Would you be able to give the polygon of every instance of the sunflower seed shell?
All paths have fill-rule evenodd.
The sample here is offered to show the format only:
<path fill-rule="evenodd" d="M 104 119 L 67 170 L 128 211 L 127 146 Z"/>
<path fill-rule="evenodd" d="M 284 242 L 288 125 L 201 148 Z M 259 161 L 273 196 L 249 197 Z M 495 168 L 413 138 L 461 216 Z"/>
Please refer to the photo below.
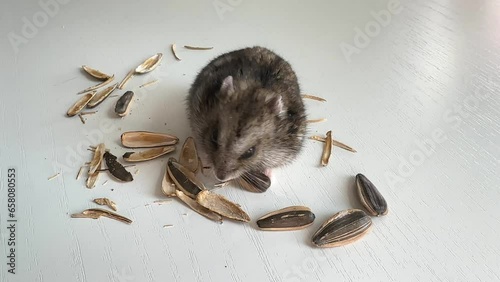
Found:
<path fill-rule="evenodd" d="M 244 173 L 241 177 L 240 176 L 237 180 L 241 187 L 251 192 L 258 193 L 262 193 L 267 191 L 267 190 L 271 185 L 271 181 L 269 177 L 263 173 L 262 172 L 254 171 Z"/>
<path fill-rule="evenodd" d="M 196 145 L 193 138 L 192 137 L 188 137 L 185 141 L 182 148 L 179 158 L 179 163 L 194 173 L 196 173 L 197 172 L 200 165 Z"/>
<path fill-rule="evenodd" d="M 315 221 L 315 216 L 310 209 L 304 206 L 293 206 L 285 208 L 267 214 L 263 216 L 256 221 L 258 227 L 263 230 L 281 231 L 290 230 L 297 230 L 305 228 L 311 225 Z"/>
<path fill-rule="evenodd" d="M 126 91 L 117 101 L 115 107 L 115 113 L 121 117 L 125 116 L 129 113 L 133 99 L 134 95 L 134 91 Z"/>
<path fill-rule="evenodd" d="M 167 163 L 168 169 L 168 173 L 171 179 L 176 185 L 177 189 L 181 191 L 188 196 L 194 199 L 198 193 L 206 189 L 203 183 L 197 179 L 195 175 L 189 170 L 176 161 L 172 158 L 170 158 Z"/>
<path fill-rule="evenodd" d="M 175 146 L 165 146 L 167 147 L 162 147 L 154 148 L 146 150 L 139 152 L 127 152 L 123 155 L 123 159 L 128 162 L 138 162 L 150 160 L 154 159 L 174 151 L 175 150 Z"/>
<path fill-rule="evenodd" d="M 176 136 L 171 135 L 152 132 L 144 131 L 132 131 L 128 132 L 124 132 L 121 136 L 121 142 L 124 147 L 131 148 L 147 148 L 168 146 L 177 144 L 179 140 Z"/>
<path fill-rule="evenodd" d="M 93 92 L 83 95 L 78 101 L 73 104 L 67 112 L 67 116 L 71 117 L 76 115 L 82 111 L 82 110 L 89 102 L 94 96 L 96 92 L 94 90 Z"/>
<path fill-rule="evenodd" d="M 249 222 L 250 218 L 246 212 L 241 209 L 238 205 L 230 201 L 221 195 L 209 192 L 208 190 L 202 190 L 196 197 L 196 201 L 201 205 L 210 210 L 227 218 L 233 219 L 238 221 Z"/>

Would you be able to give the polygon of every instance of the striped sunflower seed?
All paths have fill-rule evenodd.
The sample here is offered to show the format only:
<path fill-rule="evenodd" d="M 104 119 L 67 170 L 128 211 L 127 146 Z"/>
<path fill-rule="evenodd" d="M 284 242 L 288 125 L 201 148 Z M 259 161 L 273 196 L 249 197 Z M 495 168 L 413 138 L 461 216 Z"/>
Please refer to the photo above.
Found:
<path fill-rule="evenodd" d="M 371 219 L 364 211 L 357 209 L 348 209 L 335 214 L 325 222 L 321 226 L 312 237 L 312 243 L 319 247 L 337 247 L 352 243 L 358 240 L 368 233 L 373 225 Z"/>
<path fill-rule="evenodd" d="M 365 176 L 360 173 L 356 175 L 356 182 L 358 195 L 362 204 L 370 215 L 377 216 L 386 215 L 388 212 L 388 208 L 386 200 L 384 198 L 373 183 Z"/>
<path fill-rule="evenodd" d="M 302 229 L 311 225 L 315 219 L 315 215 L 311 211 L 310 209 L 304 206 L 291 206 L 267 214 L 263 216 L 256 221 L 258 227 L 263 230 L 280 231 L 291 230 L 295 230 Z"/>

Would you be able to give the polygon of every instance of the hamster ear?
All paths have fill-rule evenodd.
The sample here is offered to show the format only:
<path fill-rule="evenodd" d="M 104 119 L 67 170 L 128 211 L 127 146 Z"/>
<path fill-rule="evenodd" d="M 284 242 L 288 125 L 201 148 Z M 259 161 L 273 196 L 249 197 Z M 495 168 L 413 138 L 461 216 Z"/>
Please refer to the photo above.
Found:
<path fill-rule="evenodd" d="M 230 97 L 234 92 L 233 76 L 227 76 L 222 82 L 220 90 L 220 95 L 225 98 Z"/>
<path fill-rule="evenodd" d="M 277 115 L 282 114 L 280 113 L 284 112 L 284 107 L 281 95 L 275 95 L 277 96 L 268 97 L 270 98 L 266 99 L 266 103 L 273 113 Z"/>

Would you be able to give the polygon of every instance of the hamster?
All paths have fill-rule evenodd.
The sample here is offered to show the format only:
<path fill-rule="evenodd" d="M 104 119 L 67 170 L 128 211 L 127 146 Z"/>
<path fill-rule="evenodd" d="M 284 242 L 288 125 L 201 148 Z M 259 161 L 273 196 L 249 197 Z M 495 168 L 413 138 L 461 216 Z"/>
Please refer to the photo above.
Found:
<path fill-rule="evenodd" d="M 216 178 L 220 181 L 226 181 L 237 178 L 247 171 L 258 171 L 270 176 L 272 169 L 288 164 L 295 160 L 303 147 L 306 130 L 306 114 L 296 74 L 289 63 L 269 49 L 257 46 L 225 53 L 213 59 L 200 71 L 192 84 L 186 101 L 188 118 L 199 152 L 206 158 L 205 163 L 212 167 Z"/>

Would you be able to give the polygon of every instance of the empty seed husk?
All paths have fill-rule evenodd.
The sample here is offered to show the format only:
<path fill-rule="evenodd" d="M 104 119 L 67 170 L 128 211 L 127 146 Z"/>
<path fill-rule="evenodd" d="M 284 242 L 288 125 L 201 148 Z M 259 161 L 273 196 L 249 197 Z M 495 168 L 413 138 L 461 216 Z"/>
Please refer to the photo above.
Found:
<path fill-rule="evenodd" d="M 176 195 L 175 190 L 176 192 L 176 185 L 173 181 L 168 173 L 168 163 L 165 170 L 165 173 L 162 180 L 162 192 L 168 197 L 175 197 Z"/>
<path fill-rule="evenodd" d="M 129 113 L 133 99 L 134 95 L 134 91 L 126 91 L 117 101 L 115 107 L 115 113 L 121 117 L 125 116 Z"/>
<path fill-rule="evenodd" d="M 133 181 L 133 179 L 132 174 L 125 169 L 122 164 L 121 164 L 117 161 L 117 157 L 112 154 L 109 152 L 105 152 L 103 156 L 105 160 L 106 164 L 111 175 L 121 181 L 128 182 Z"/>
<path fill-rule="evenodd" d="M 114 80 L 114 74 L 104 81 L 98 84 L 85 89 L 77 93 L 80 94 L 81 94 L 95 90 L 108 84 Z"/>
<path fill-rule="evenodd" d="M 106 148 L 104 143 L 100 143 L 96 148 L 92 159 L 89 165 L 89 169 L 88 174 L 93 174 L 96 170 L 100 168 L 104 153 Z"/>
<path fill-rule="evenodd" d="M 212 47 L 206 47 L 194 46 L 187 45 L 183 46 L 187 49 L 194 50 L 210 50 L 214 48 Z"/>
<path fill-rule="evenodd" d="M 199 159 L 197 151 L 196 145 L 193 138 L 192 137 L 188 137 L 185 141 L 182 148 L 179 158 L 179 163 L 194 173 L 196 173 L 197 172 L 200 165 Z"/>
<path fill-rule="evenodd" d="M 202 215 L 210 219 L 218 222 L 222 222 L 223 221 L 222 217 L 218 214 L 204 207 L 194 200 L 179 190 L 175 190 L 176 196 L 193 210 L 201 215 Z"/>
<path fill-rule="evenodd" d="M 122 89 L 134 74 L 142 74 L 147 73 L 152 71 L 158 66 L 162 59 L 163 55 L 162 53 L 157 53 L 146 60 L 128 73 L 119 85 L 117 89 Z"/>
<path fill-rule="evenodd" d="M 363 211 L 358 209 L 348 209 L 335 214 L 322 225 L 312 238 L 312 243 L 319 247 L 336 247 L 345 245 L 357 241 L 369 232 L 372 226 L 371 218 Z"/>
<path fill-rule="evenodd" d="M 179 139 L 175 136 L 166 134 L 144 131 L 131 131 L 129 132 L 124 132 L 121 136 L 121 142 L 124 147 L 131 148 L 142 148 L 161 147 L 165 146 L 174 145 L 178 143 Z"/>
<path fill-rule="evenodd" d="M 304 206 L 293 206 L 285 208 L 267 214 L 263 216 L 256 221 L 258 227 L 263 230 L 279 231 L 292 230 L 297 230 L 302 229 L 311 225 L 315 221 L 315 216 L 310 209 Z"/>
<path fill-rule="evenodd" d="M 71 117 L 76 115 L 82 111 L 82 110 L 89 102 L 94 96 L 96 92 L 94 90 L 93 92 L 83 95 L 76 103 L 71 106 L 67 112 L 67 116 Z"/>
<path fill-rule="evenodd" d="M 117 208 L 115 203 L 109 199 L 107 198 L 98 198 L 94 199 L 94 202 L 99 205 L 105 205 L 112 209 L 112 210 L 117 211 Z"/>
<path fill-rule="evenodd" d="M 362 204 L 370 215 L 377 216 L 386 215 L 388 212 L 388 206 L 386 201 L 382 195 L 374 185 L 367 177 L 360 173 L 356 175 L 356 182 L 358 195 Z"/>
<path fill-rule="evenodd" d="M 328 131 L 326 134 L 326 140 L 324 146 L 322 155 L 321 160 L 321 164 L 322 166 L 326 166 L 328 163 L 331 155 L 332 147 L 332 142 L 331 131 Z"/>
<path fill-rule="evenodd" d="M 198 193 L 206 189 L 204 185 L 201 181 L 197 179 L 195 174 L 176 161 L 172 158 L 169 158 L 167 165 L 168 166 L 167 170 L 170 177 L 176 185 L 177 189 L 180 190 L 188 196 L 194 199 Z"/>
<path fill-rule="evenodd" d="M 227 218 L 233 219 L 238 221 L 249 222 L 250 218 L 246 212 L 241 209 L 238 205 L 230 201 L 221 195 L 216 194 L 211 192 L 207 190 L 203 190 L 196 195 L 196 200 L 198 203 L 206 208 Z"/>
<path fill-rule="evenodd" d="M 237 181 L 240 185 L 242 187 L 247 190 L 251 192 L 258 193 L 262 193 L 267 191 L 271 184 L 271 180 L 268 176 L 261 172 L 255 171 L 251 171 L 245 173 L 237 179 Z"/>
<path fill-rule="evenodd" d="M 87 105 L 87 108 L 93 108 L 100 104 L 102 102 L 116 89 L 117 85 L 117 83 L 115 83 L 115 84 L 104 89 L 100 91 L 91 99 Z"/>
<path fill-rule="evenodd" d="M 160 147 L 154 148 L 139 152 L 127 152 L 123 155 L 123 159 L 128 162 L 138 162 L 150 160 L 157 158 L 171 152 L 175 150 L 175 146 L 167 146 L 163 147 Z"/>
<path fill-rule="evenodd" d="M 74 218 L 89 218 L 96 219 L 102 216 L 110 218 L 119 221 L 129 224 L 133 221 L 125 217 L 110 211 L 105 210 L 96 208 L 92 208 L 94 209 L 89 209 L 85 210 L 81 213 L 77 214 L 72 214 L 71 217 Z"/>
<path fill-rule="evenodd" d="M 83 70 L 93 77 L 97 79 L 105 81 L 106 80 L 110 78 L 110 75 L 108 75 L 98 70 L 92 68 L 85 65 L 83 65 L 82 68 Z"/>

